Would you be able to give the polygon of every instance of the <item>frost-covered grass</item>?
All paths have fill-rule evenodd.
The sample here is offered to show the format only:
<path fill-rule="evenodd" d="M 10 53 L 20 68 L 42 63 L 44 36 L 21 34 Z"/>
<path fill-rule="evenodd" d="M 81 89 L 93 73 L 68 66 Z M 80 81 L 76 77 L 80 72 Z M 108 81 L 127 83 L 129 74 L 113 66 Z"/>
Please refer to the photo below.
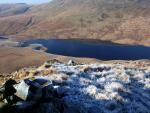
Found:
<path fill-rule="evenodd" d="M 82 113 L 150 113 L 150 72 L 144 69 L 126 67 L 123 65 L 106 65 L 98 64 L 82 65 L 78 65 L 72 66 L 64 64 L 58 64 L 60 63 L 56 64 L 53 64 L 53 69 L 57 70 L 57 74 L 51 75 L 50 76 L 51 79 L 55 80 L 62 81 L 63 87 L 63 88 L 67 88 L 67 96 L 63 98 L 63 99 L 67 106 L 68 106 L 74 111 L 78 110 Z M 63 80 L 63 76 L 64 76 L 68 79 Z"/>
<path fill-rule="evenodd" d="M 83 64 L 85 65 L 76 64 L 74 65 L 61 63 L 57 62 L 57 63 L 53 62 L 55 63 L 46 63 L 42 66 L 38 68 L 28 72 L 29 77 L 30 76 L 44 76 L 48 79 L 49 79 L 53 80 L 57 82 L 61 85 L 60 90 L 61 91 L 66 91 L 66 96 L 62 98 L 64 106 L 66 111 L 63 113 L 150 113 L 150 72 L 149 70 L 142 67 L 141 68 L 131 67 L 120 64 Z M 17 73 L 17 77 L 21 74 Z M 14 77 L 16 76 L 15 74 Z"/>

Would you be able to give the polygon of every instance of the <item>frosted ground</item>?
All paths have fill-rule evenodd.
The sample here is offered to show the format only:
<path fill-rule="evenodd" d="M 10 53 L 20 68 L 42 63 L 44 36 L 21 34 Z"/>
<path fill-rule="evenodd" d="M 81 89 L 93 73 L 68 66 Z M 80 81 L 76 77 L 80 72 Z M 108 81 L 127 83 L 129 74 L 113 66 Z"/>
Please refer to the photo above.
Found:
<path fill-rule="evenodd" d="M 31 69 L 23 69 L 18 72 L 14 73 L 13 77 L 17 78 L 24 76 L 28 77 L 33 76 L 42 76 L 60 83 L 60 91 L 66 91 L 66 96 L 62 98 L 64 105 L 67 109 L 66 109 L 65 113 L 150 113 L 150 70 L 144 67 L 139 68 L 127 66 L 120 64 L 84 64 L 75 64 L 71 62 L 67 64 L 57 62 L 53 63 L 46 63 L 39 68 Z M 28 75 L 23 74 L 28 71 Z"/>

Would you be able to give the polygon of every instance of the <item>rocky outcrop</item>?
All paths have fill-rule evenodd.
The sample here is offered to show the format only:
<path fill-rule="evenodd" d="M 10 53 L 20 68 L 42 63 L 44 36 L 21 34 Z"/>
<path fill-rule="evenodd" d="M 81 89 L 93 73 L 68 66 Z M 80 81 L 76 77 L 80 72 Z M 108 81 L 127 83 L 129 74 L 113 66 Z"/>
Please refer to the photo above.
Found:
<path fill-rule="evenodd" d="M 54 61 L 49 61 L 45 63 L 41 66 L 37 68 L 25 68 L 14 73 L 6 77 L 5 80 L 10 77 L 17 80 L 34 77 L 44 77 L 52 80 L 60 84 L 61 87 L 66 90 L 66 95 L 62 98 L 64 109 L 64 113 L 111 113 L 109 112 L 116 113 L 149 113 L 150 103 L 150 69 L 147 65 L 138 67 L 134 65 L 112 64 L 98 64 L 100 63 L 94 64 L 80 64 L 70 61 L 68 64 L 62 63 L 56 60 L 52 60 Z"/>

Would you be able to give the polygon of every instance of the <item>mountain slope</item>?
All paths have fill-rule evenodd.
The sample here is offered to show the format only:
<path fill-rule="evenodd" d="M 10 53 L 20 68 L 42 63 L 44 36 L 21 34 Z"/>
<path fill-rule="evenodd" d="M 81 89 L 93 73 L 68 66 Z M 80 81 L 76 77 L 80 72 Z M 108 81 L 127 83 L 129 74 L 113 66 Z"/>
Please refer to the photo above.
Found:
<path fill-rule="evenodd" d="M 0 7 L 0 17 L 12 16 L 15 15 L 24 13 L 31 7 L 29 5 L 21 3 L 19 4 L 20 3 L 16 4 L 1 4 Z"/>
<path fill-rule="evenodd" d="M 52 37 L 61 38 L 67 38 L 92 39 L 107 40 L 119 43 L 135 44 L 139 44 L 150 45 L 150 16 L 149 12 L 150 8 L 150 1 L 148 0 L 91 0 L 53 0 L 52 2 L 45 4 L 38 5 L 30 7 L 28 11 L 23 14 L 15 16 L 7 17 L 0 18 L 0 26 L 5 26 L 2 28 L 0 28 L 0 35 L 7 35 L 11 37 L 15 37 L 15 39 L 21 40 L 35 38 L 48 38 Z M 14 28 L 15 25 L 15 30 Z"/>

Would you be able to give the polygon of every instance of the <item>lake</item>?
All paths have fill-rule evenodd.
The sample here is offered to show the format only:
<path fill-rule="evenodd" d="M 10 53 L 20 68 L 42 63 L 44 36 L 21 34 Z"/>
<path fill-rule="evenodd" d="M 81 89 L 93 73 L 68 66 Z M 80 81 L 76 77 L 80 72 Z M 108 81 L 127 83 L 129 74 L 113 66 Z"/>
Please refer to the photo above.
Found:
<path fill-rule="evenodd" d="M 9 39 L 1 36 L 0 36 L 0 41 L 2 40 L 6 40 Z"/>
<path fill-rule="evenodd" d="M 143 46 L 139 45 L 122 45 L 109 43 L 93 42 L 88 41 L 72 40 L 51 39 L 47 40 L 41 39 L 37 39 L 39 40 L 31 40 L 21 43 L 21 47 L 27 47 L 31 44 L 41 44 L 45 47 L 47 48 L 46 52 L 49 53 L 61 55 L 77 57 L 83 57 L 94 58 L 102 60 L 131 60 L 146 59 L 150 59 L 150 47 Z"/>

